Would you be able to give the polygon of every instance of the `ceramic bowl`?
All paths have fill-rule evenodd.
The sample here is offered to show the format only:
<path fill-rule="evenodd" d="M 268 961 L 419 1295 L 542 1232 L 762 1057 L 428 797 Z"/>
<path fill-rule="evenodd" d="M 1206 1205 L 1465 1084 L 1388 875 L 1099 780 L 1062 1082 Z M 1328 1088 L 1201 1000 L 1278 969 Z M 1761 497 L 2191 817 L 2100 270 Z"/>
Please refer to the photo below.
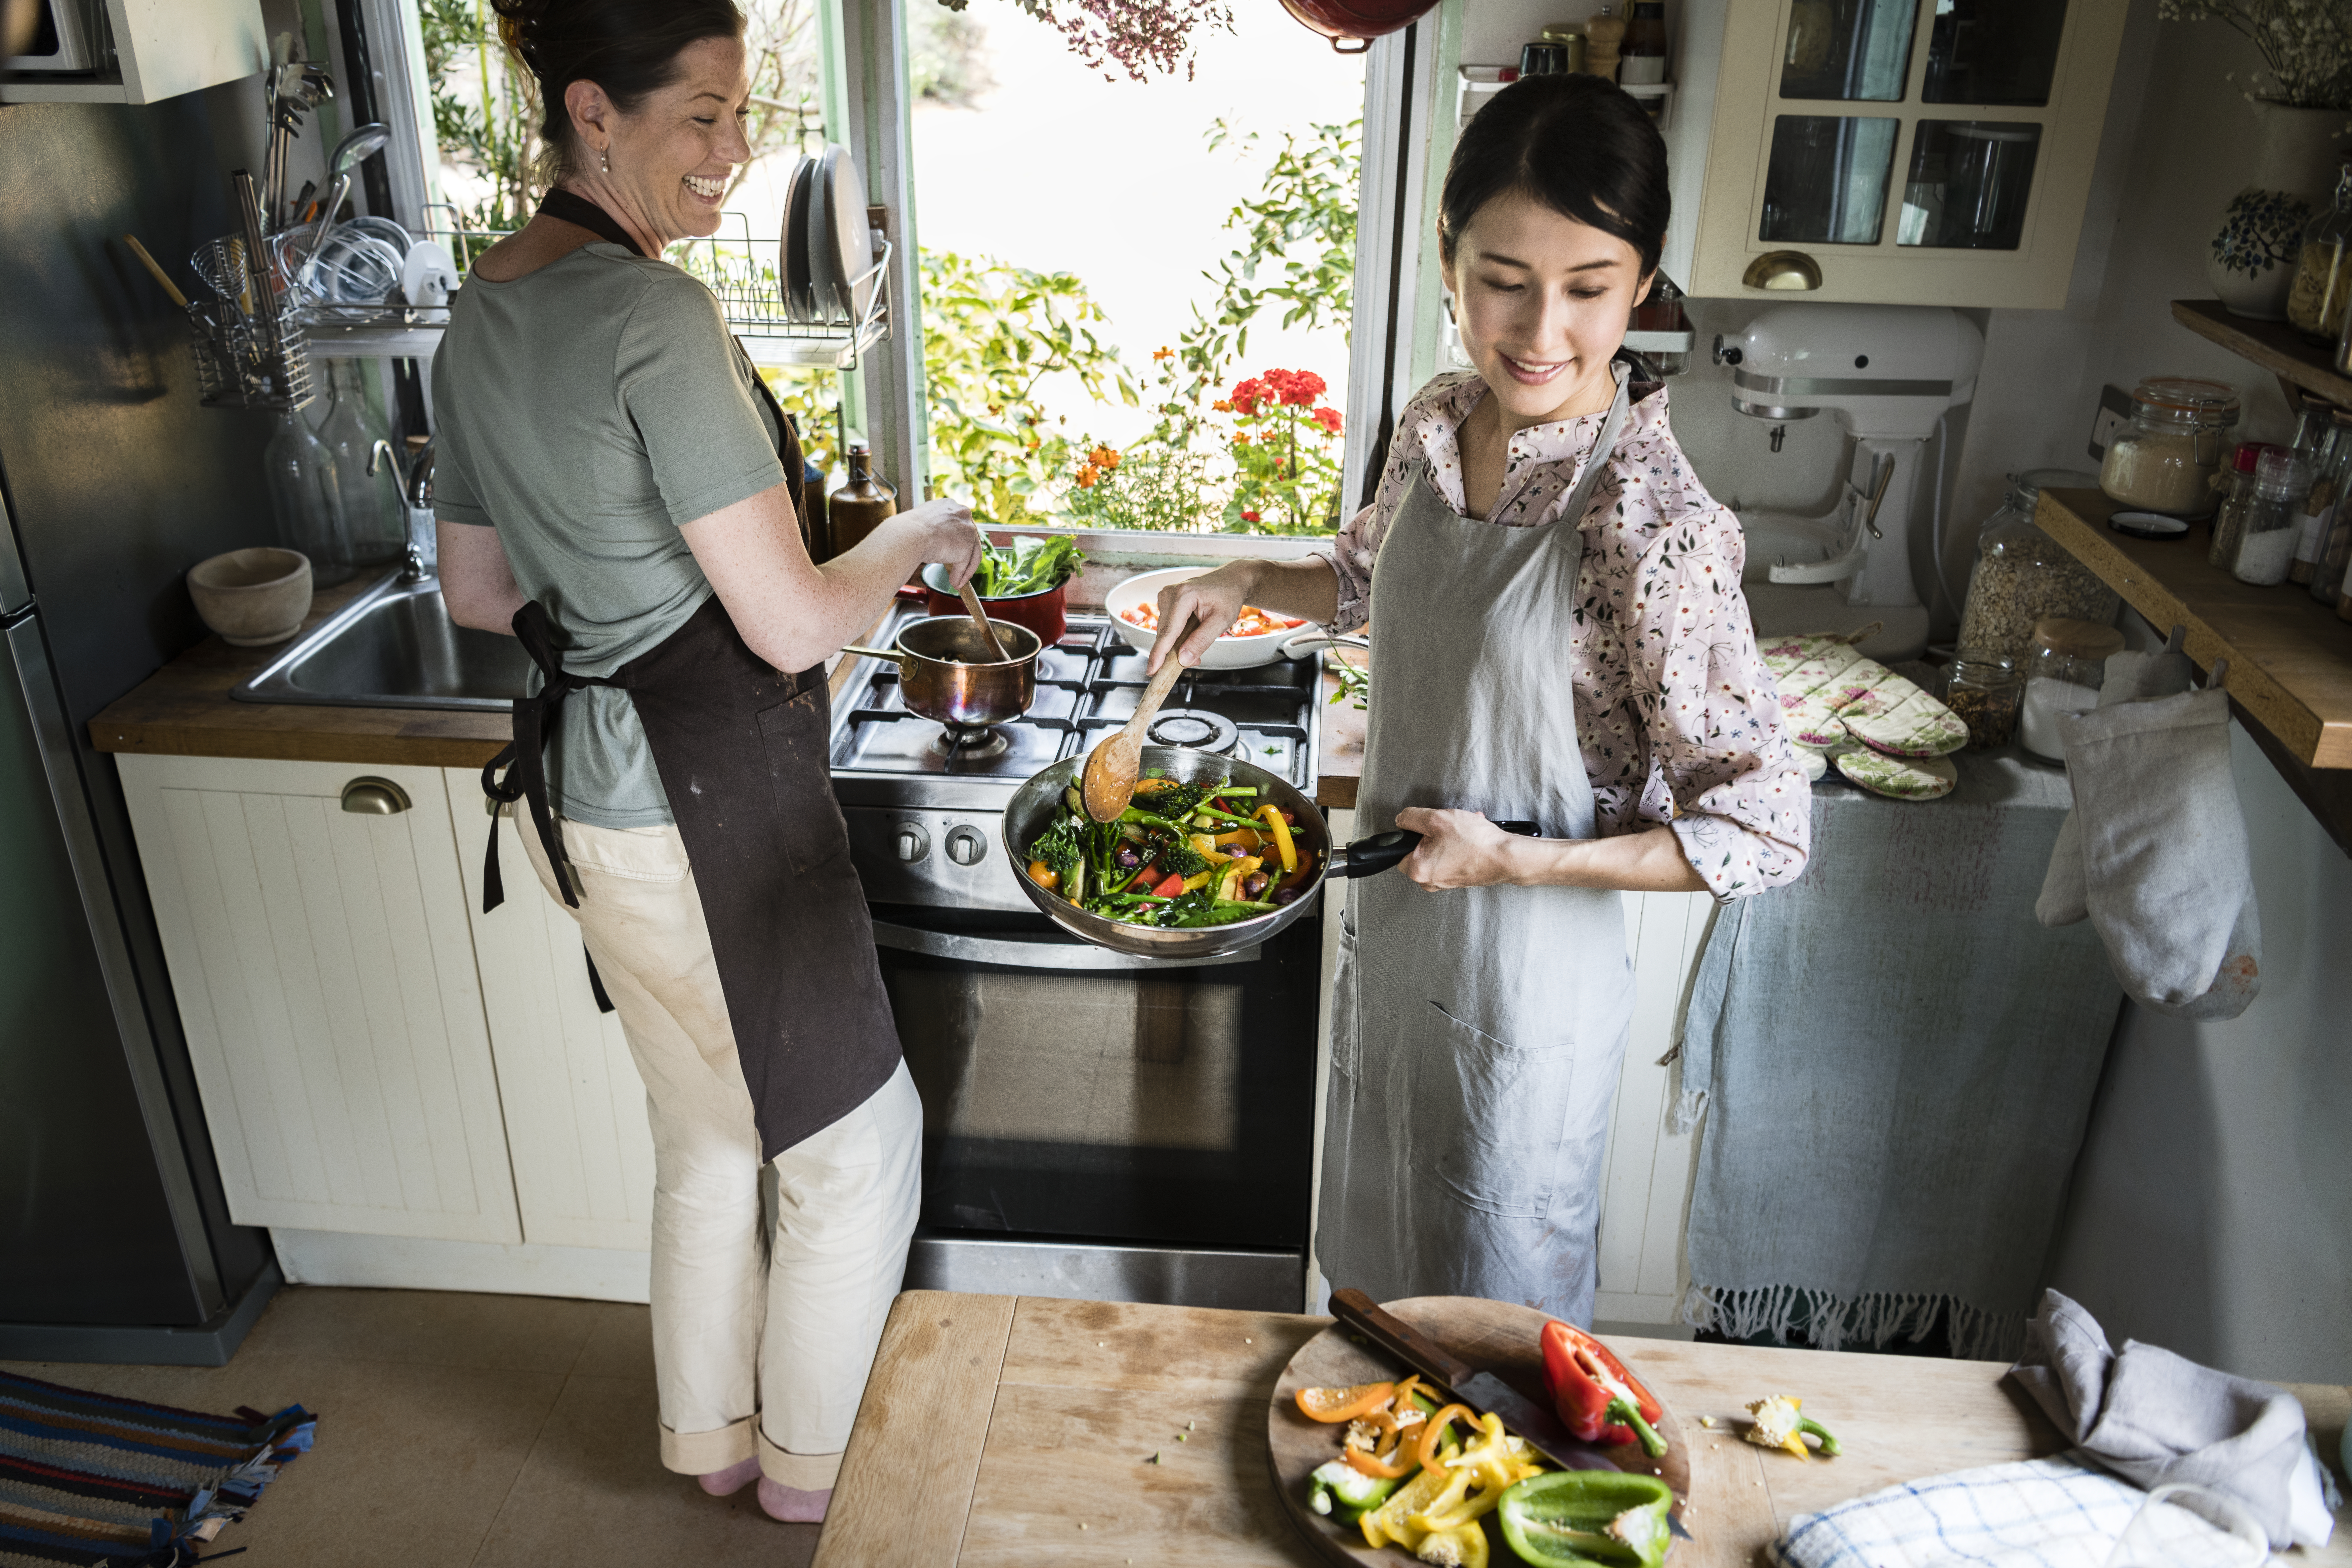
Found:
<path fill-rule="evenodd" d="M 1126 618 L 1128 611 L 1156 605 L 1162 588 L 1205 574 L 1213 568 L 1179 568 L 1146 573 L 1122 581 L 1106 596 L 1106 608 L 1118 632 L 1133 647 L 1148 653 L 1156 640 L 1157 633 Z M 1209 648 L 1197 668 L 1203 669 L 1228 669 L 1257 667 L 1285 657 L 1284 644 L 1307 627 L 1305 623 L 1249 637 L 1220 637 Z"/>
<path fill-rule="evenodd" d="M 258 647 L 282 642 L 298 631 L 310 610 L 313 595 L 312 569 L 309 558 L 298 552 L 276 547 L 257 547 L 230 552 L 198 563 L 187 574 L 188 587 L 201 618 L 207 626 L 235 647 Z"/>

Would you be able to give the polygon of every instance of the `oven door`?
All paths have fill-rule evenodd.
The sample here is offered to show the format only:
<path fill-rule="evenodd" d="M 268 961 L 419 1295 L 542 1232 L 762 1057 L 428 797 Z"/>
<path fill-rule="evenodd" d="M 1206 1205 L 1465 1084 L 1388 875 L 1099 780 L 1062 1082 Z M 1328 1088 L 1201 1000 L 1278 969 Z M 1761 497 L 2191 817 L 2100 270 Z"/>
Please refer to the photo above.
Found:
<path fill-rule="evenodd" d="M 927 1232 L 1162 1247 L 1265 1249 L 1303 1256 L 1307 1229 L 1320 941 L 1318 919 L 1302 919 L 1260 947 L 1206 963 L 1139 959 L 1066 938 L 1037 915 L 877 906 L 877 952 L 907 1059 L 926 1107 L 923 1221 Z"/>

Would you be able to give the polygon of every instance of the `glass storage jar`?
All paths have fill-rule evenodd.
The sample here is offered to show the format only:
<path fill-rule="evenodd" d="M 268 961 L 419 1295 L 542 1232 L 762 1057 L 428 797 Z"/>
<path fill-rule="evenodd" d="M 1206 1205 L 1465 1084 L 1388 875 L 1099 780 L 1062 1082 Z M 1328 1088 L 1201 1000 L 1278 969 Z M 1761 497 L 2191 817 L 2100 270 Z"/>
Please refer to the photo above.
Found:
<path fill-rule="evenodd" d="M 350 531 L 342 507 L 336 462 L 298 410 L 287 409 L 279 413 L 278 428 L 264 450 L 266 482 L 280 544 L 303 554 L 310 562 L 314 586 L 331 586 L 352 579 L 355 571 Z"/>
<path fill-rule="evenodd" d="M 2130 426 L 2109 441 L 2098 481 L 2106 495 L 2123 506 L 2187 519 L 2207 517 L 2217 500 L 2208 483 L 2218 470 L 2230 431 L 2239 422 L 2238 395 L 2225 384 L 2189 377 L 2153 377 L 2140 383 L 2132 395 L 2133 413 Z"/>
<path fill-rule="evenodd" d="M 2043 488 L 2092 488 L 2096 482 L 2091 475 L 2054 468 L 2012 475 L 2002 507 L 1986 522 L 1979 533 L 1979 554 L 1967 591 L 1957 646 L 1987 657 L 2008 658 L 2021 665 L 2030 652 L 2032 628 L 2037 620 L 2054 616 L 2103 622 L 2113 621 L 2120 598 L 2032 521 Z"/>
<path fill-rule="evenodd" d="M 2344 327 L 2347 300 L 2352 297 L 2352 161 L 2347 161 L 2340 173 L 2331 205 L 2316 214 L 2303 231 L 2296 275 L 2291 285 L 2286 308 L 2288 321 L 2309 341 L 2323 346 L 2333 344 Z"/>
<path fill-rule="evenodd" d="M 2298 453 L 2276 446 L 2265 451 L 2257 464 L 2253 493 L 2242 509 L 2239 541 L 2231 569 L 2238 580 L 2257 585 L 2270 585 L 2286 582 L 2298 534 L 2296 520 L 2312 484 L 2309 466 Z"/>
<path fill-rule="evenodd" d="M 2227 468 L 2220 478 L 2221 499 L 2212 521 L 2208 554 L 2209 564 L 2228 571 L 2235 556 L 2243 505 L 2252 498 L 2254 470 L 2261 455 L 2269 448 L 2266 443 L 2246 442 L 2236 447 Z"/>
<path fill-rule="evenodd" d="M 2315 583 L 2336 506 L 2338 471 L 2343 455 L 2340 429 L 2331 405 L 2306 394 L 2294 447 L 2309 466 L 2311 482 L 2306 498 L 2300 503 L 2294 522 L 2297 534 L 2288 574 L 2290 582 L 2305 584 Z"/>
<path fill-rule="evenodd" d="M 2055 617 L 2039 622 L 2034 629 L 2034 651 L 2026 670 L 2018 725 L 2019 740 L 2027 753 L 2043 762 L 2063 764 L 2064 748 L 2057 721 L 2061 715 L 2086 711 L 2096 707 L 2107 658 L 2124 647 L 2123 633 L 2107 625 Z"/>
<path fill-rule="evenodd" d="M 1969 727 L 1969 751 L 1995 750 L 2009 743 L 2013 734 L 2021 703 L 2021 683 L 2016 661 L 2009 658 L 1989 655 L 1963 644 L 1954 661 L 1942 697 L 1945 705 Z"/>
<path fill-rule="evenodd" d="M 2347 569 L 2352 566 L 2352 504 L 2347 504 L 2346 489 L 2352 485 L 2352 411 L 2338 409 L 2330 411 L 2336 437 L 2335 457 L 2328 480 L 2334 500 L 2332 515 L 2326 520 L 2310 583 L 2310 593 L 2321 604 L 2332 606 L 2336 604 Z"/>

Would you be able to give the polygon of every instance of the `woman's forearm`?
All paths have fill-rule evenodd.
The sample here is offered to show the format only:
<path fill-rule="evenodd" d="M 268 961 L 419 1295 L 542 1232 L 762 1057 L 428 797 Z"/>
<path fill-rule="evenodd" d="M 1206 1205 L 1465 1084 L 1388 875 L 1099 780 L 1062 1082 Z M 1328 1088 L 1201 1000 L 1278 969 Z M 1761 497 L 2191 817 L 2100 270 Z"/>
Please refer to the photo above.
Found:
<path fill-rule="evenodd" d="M 1245 602 L 1269 612 L 1328 624 L 1338 614 L 1338 580 L 1329 563 L 1318 555 L 1290 561 L 1255 560 L 1249 563 L 1256 569 L 1255 580 L 1249 588 Z"/>
<path fill-rule="evenodd" d="M 1501 849 L 1509 863 L 1506 881 L 1521 886 L 1567 886 L 1632 891 L 1706 891 L 1708 886 L 1690 864 L 1673 828 L 1661 825 L 1638 833 L 1599 838 L 1570 840 L 1507 838 Z"/>

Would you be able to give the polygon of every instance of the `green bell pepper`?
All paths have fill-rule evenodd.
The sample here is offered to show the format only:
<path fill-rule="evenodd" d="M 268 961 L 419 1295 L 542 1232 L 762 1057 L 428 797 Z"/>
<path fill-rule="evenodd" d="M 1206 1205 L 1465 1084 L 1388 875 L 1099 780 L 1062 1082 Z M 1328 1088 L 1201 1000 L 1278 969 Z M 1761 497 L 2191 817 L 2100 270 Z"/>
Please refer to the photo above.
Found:
<path fill-rule="evenodd" d="M 1672 1542 L 1667 1515 L 1675 1501 L 1674 1490 L 1658 1478 L 1612 1471 L 1583 1470 L 1545 1473 L 1517 1483 L 1505 1491 L 1495 1511 L 1511 1550 L 1535 1568 L 1659 1568 Z"/>
<path fill-rule="evenodd" d="M 1339 1460 L 1332 1460 L 1318 1468 L 1310 1476 L 1310 1510 L 1331 1517 L 1343 1523 L 1353 1523 L 1362 1513 L 1381 1504 L 1397 1488 L 1404 1478 L 1382 1479 L 1368 1475 Z"/>

